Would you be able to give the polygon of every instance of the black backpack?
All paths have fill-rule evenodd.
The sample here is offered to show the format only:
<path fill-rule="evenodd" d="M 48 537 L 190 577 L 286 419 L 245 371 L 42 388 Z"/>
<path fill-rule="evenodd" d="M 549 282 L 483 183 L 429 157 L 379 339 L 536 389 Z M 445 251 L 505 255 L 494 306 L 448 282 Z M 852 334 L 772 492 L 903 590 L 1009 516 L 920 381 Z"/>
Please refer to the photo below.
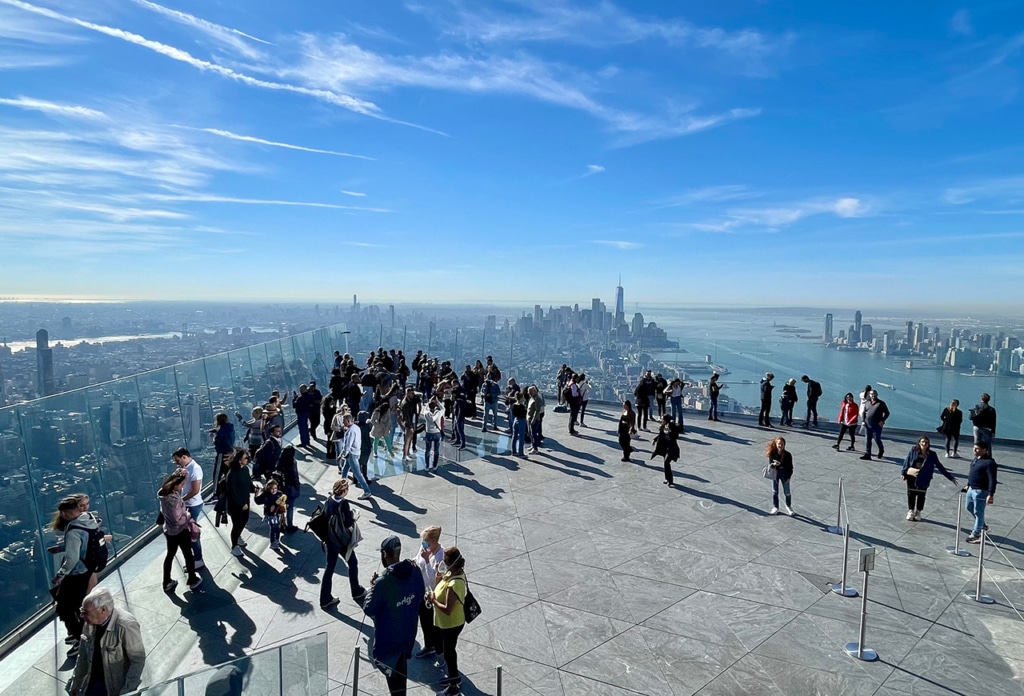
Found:
<path fill-rule="evenodd" d="M 338 552 L 343 553 L 348 549 L 352 541 L 352 530 L 348 529 L 344 526 L 343 515 L 340 508 L 330 517 L 327 526 L 327 541 Z"/>
<path fill-rule="evenodd" d="M 822 388 L 819 382 L 812 381 L 811 388 L 812 395 L 814 398 L 818 398 L 822 396 L 823 392 Z"/>
<path fill-rule="evenodd" d="M 326 543 L 329 538 L 329 522 L 323 505 L 318 505 L 306 524 L 305 531 L 312 532 L 317 539 L 322 543 Z"/>
<path fill-rule="evenodd" d="M 82 561 L 89 572 L 100 572 L 107 566 L 109 555 L 109 548 L 106 544 L 104 531 L 98 527 L 90 529 L 80 525 L 76 525 L 72 522 L 67 529 L 78 529 L 86 532 L 88 540 Z"/>

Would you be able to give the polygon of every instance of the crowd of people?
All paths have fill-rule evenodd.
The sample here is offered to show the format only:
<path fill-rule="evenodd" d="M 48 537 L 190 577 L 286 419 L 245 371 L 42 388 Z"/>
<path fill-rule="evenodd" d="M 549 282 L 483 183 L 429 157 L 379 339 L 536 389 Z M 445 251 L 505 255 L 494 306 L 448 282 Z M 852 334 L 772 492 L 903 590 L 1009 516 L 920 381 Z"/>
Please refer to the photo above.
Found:
<path fill-rule="evenodd" d="M 282 551 L 282 535 L 295 533 L 294 514 L 301 487 L 296 459 L 297 448 L 313 453 L 321 430 L 327 461 L 337 465 L 340 477 L 312 518 L 322 518 L 316 532 L 326 551 L 319 605 L 328 612 L 340 603 L 333 593 L 333 578 L 340 561 L 346 567 L 351 597 L 376 625 L 372 656 L 394 694 L 404 694 L 408 667 L 419 628 L 422 648 L 414 657 L 433 660 L 445 676 L 439 680 L 448 695 L 460 693 L 457 644 L 464 625 L 473 618 L 465 558 L 456 546 L 442 546 L 440 526 L 422 529 L 420 549 L 403 561 L 400 538 L 389 535 L 378 548 L 383 572 L 374 572 L 366 586 L 362 585 L 356 549 L 362 536 L 349 498 L 350 480 L 360 487 L 359 500 L 372 499 L 370 457 L 397 457 L 396 439 L 401 441 L 403 461 L 415 457 L 422 434 L 426 470 L 437 469 L 442 438 L 461 448 L 467 447 L 466 421 L 479 420 L 480 431 L 499 430 L 509 435 L 511 456 L 524 458 L 538 452 L 544 441 L 545 400 L 536 384 L 522 388 L 513 377 L 501 384 L 501 371 L 490 356 L 457 374 L 450 363 L 418 352 L 408 367 L 402 351 L 380 349 L 359 369 L 350 355 L 336 354 L 328 394 L 321 393 L 313 380 L 285 399 L 276 391 L 246 419 L 235 413 L 245 432 L 238 447 L 234 425 L 226 413 L 217 413 L 212 431 L 214 496 L 203 500 L 203 469 L 185 447 L 173 452 L 174 469 L 158 488 L 159 520 L 166 542 L 162 588 L 170 594 L 178 588 L 172 574 L 176 556 L 182 556 L 187 586 L 194 593 L 202 588 L 204 563 L 199 520 L 205 504 L 213 504 L 217 525 L 228 519 L 231 554 L 243 557 L 252 504 L 261 506 L 272 551 Z M 96 587 L 97 569 L 90 554 L 97 540 L 109 540 L 84 493 L 61 499 L 51 525 L 63 535 L 60 563 L 52 584 L 59 617 L 67 629 L 68 657 L 78 659 L 68 693 L 85 695 L 122 693 L 138 687 L 146 656 L 137 620 L 115 608 L 109 590 Z M 663 457 L 666 485 L 674 486 L 672 465 L 681 459 L 680 436 L 684 433 L 683 394 L 689 383 L 646 371 L 622 408 L 616 429 L 624 463 L 631 461 L 636 438 L 653 427 L 651 458 Z M 977 542 L 985 526 L 985 507 L 994 502 L 998 468 L 990 453 L 997 417 L 986 393 L 969 415 L 974 428 L 974 457 L 967 475 L 966 506 L 975 521 L 966 541 Z M 864 460 L 884 457 L 882 431 L 891 412 L 869 384 L 858 398 L 847 392 L 839 405 L 837 451 L 848 436 L 848 451 L 855 450 L 858 430 L 866 437 Z M 957 486 L 959 481 L 940 461 L 927 436 L 921 436 L 904 458 L 899 478 L 907 485 L 908 521 L 920 520 L 928 489 L 936 471 Z M 791 483 L 795 459 L 780 435 L 766 443 L 763 477 L 771 482 L 772 506 L 768 514 L 794 515 Z M 591 382 L 565 364 L 557 375 L 558 406 L 568 412 L 568 434 L 577 437 L 585 427 Z M 945 438 L 946 457 L 957 457 L 963 416 L 955 399 L 942 411 L 937 432 Z M 804 374 L 806 413 L 802 427 L 817 428 L 821 384 Z M 794 409 L 800 399 L 794 377 L 782 387 L 780 426 L 794 426 Z M 759 427 L 771 428 L 773 373 L 762 379 Z M 294 410 L 299 442 L 295 447 L 284 442 L 285 407 Z M 712 406 L 707 419 L 718 422 L 717 401 L 720 385 L 716 373 L 706 387 Z"/>

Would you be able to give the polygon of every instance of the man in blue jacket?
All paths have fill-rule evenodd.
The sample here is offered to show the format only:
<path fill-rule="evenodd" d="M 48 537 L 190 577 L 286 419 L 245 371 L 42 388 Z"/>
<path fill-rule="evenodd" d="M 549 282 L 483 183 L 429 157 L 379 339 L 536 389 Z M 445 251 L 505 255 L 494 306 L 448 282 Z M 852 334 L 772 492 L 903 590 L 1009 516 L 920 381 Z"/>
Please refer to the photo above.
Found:
<path fill-rule="evenodd" d="M 392 696 L 405 696 L 407 683 L 407 660 L 412 655 L 418 625 L 419 605 L 424 601 L 425 587 L 423 576 L 413 560 L 401 560 L 401 542 L 398 536 L 388 536 L 381 544 L 380 549 L 382 565 L 386 568 L 383 575 L 374 574 L 371 580 L 371 587 L 364 602 L 364 611 L 374 621 L 375 629 L 372 652 L 372 656 L 377 666 L 385 676 Z"/>

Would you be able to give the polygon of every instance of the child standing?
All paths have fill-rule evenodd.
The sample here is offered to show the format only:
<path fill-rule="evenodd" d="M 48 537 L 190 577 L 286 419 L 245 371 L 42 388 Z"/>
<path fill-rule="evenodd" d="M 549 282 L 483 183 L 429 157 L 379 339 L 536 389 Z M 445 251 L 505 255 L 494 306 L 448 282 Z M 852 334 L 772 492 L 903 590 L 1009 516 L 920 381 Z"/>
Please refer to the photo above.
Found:
<path fill-rule="evenodd" d="M 271 549 L 280 550 L 280 533 L 282 520 L 287 511 L 287 496 L 279 490 L 279 484 L 275 478 L 269 479 L 262 492 L 254 498 L 256 503 L 264 505 L 264 518 L 269 526 Z"/>

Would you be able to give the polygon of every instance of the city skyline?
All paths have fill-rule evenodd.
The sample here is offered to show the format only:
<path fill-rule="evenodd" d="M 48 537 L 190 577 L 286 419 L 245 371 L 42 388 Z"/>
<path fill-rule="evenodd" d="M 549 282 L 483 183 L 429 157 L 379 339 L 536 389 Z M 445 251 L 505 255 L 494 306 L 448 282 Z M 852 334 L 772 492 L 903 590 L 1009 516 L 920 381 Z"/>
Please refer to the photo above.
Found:
<path fill-rule="evenodd" d="M 1019 122 L 1024 11 L 1011 5 L 831 6 L 810 2 L 679 7 L 676 3 L 548 2 L 355 5 L 342 10 L 324 0 L 293 6 L 260 0 L 241 9 L 192 1 L 0 0 L 0 236 L 8 253 L 0 297 L 323 301 L 326 287 L 390 302 L 512 301 L 526 297 L 521 285 L 544 288 L 545 302 L 607 294 L 607 276 L 622 272 L 634 303 L 679 302 L 696 305 L 794 306 L 813 296 L 820 305 L 1002 310 L 1024 289 Z M 465 283 L 505 267 L 520 282 Z M 227 268 L 261 279 L 302 277 L 298 282 L 240 282 Z M 387 266 L 387 292 L 369 292 Z"/>

